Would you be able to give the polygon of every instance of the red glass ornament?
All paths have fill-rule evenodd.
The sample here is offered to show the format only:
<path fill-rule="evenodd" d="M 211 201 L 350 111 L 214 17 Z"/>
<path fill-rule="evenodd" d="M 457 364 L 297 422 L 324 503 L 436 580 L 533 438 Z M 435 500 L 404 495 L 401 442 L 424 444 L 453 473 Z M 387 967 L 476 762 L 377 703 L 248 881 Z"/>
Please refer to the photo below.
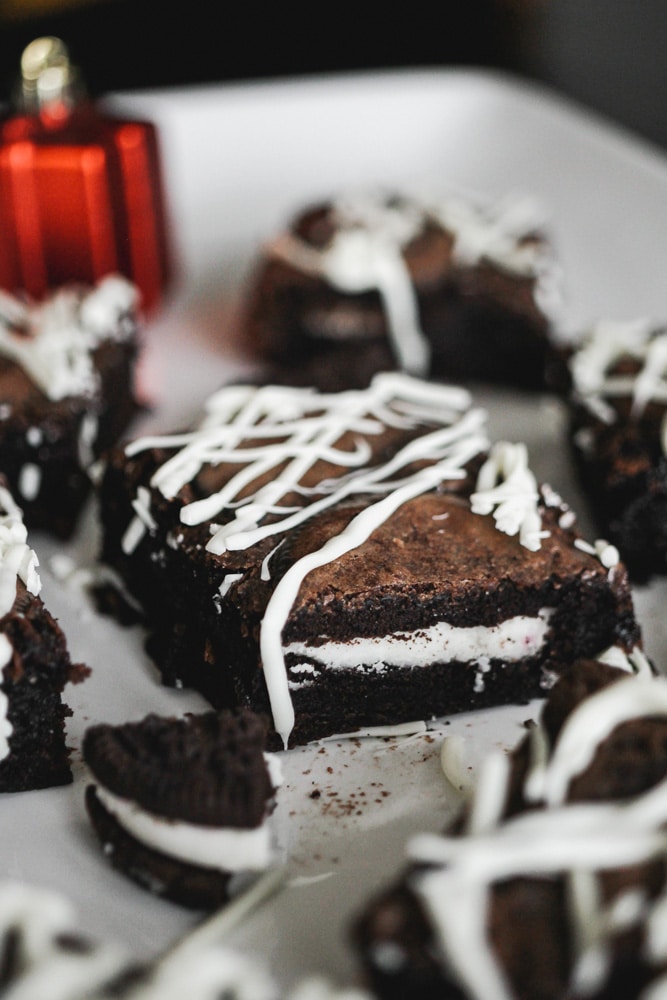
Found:
<path fill-rule="evenodd" d="M 84 95 L 64 46 L 58 39 L 38 39 L 24 51 L 21 109 L 0 124 L 0 286 L 14 292 L 23 291 L 40 298 L 55 287 L 74 280 L 92 283 L 111 272 L 122 273 L 140 288 L 144 310 L 150 311 L 159 303 L 169 283 L 171 268 L 164 187 L 161 171 L 158 133 L 152 122 L 120 119 L 102 110 Z"/>

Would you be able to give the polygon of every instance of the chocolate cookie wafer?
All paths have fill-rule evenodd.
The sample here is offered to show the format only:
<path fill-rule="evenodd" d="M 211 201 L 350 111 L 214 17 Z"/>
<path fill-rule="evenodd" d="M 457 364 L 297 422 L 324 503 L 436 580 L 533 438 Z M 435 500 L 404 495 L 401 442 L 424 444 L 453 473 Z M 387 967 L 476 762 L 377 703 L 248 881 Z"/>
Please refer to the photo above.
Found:
<path fill-rule="evenodd" d="M 92 824 L 113 866 L 150 891 L 187 907 L 212 910 L 230 897 L 234 875 L 268 868 L 273 859 L 274 847 L 269 818 L 275 806 L 275 794 L 281 780 L 278 758 L 264 753 L 268 724 L 264 719 L 247 710 L 214 712 L 168 719 L 151 714 L 141 721 L 117 726 L 102 723 L 86 730 L 82 751 L 95 783 L 86 788 L 86 805 Z"/>

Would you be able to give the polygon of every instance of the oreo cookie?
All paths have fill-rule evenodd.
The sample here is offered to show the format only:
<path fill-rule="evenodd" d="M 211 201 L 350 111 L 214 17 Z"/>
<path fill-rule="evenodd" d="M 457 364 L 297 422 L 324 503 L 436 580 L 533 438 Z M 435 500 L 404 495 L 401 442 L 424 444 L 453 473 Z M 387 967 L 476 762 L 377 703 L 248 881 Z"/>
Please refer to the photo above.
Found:
<path fill-rule="evenodd" d="M 112 865 L 149 891 L 190 908 L 209 910 L 224 904 L 233 893 L 235 877 L 268 868 L 274 860 L 275 848 L 270 820 L 281 779 L 279 758 L 265 753 L 269 721 L 246 709 L 166 718 L 151 714 L 138 722 L 119 725 L 101 724 L 89 728 L 84 735 L 83 755 L 94 782 L 86 788 L 86 807 L 94 829 Z"/>

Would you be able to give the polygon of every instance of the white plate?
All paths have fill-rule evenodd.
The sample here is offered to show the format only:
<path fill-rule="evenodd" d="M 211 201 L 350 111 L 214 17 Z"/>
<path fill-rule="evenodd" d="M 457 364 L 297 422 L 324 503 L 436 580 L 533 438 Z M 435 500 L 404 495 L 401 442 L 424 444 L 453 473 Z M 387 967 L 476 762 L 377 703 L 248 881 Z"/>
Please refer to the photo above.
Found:
<path fill-rule="evenodd" d="M 566 274 L 568 320 L 572 328 L 601 315 L 667 317 L 667 164 L 656 152 L 552 95 L 496 74 L 454 71 L 420 71 L 117 95 L 113 106 L 149 117 L 160 126 L 181 277 L 166 309 L 149 327 L 140 383 L 156 405 L 140 428 L 169 430 L 195 412 L 204 394 L 249 368 L 239 349 L 235 324 L 246 273 L 261 242 L 309 199 L 328 196 L 345 184 L 453 185 L 497 197 L 516 191 L 538 195 L 551 211 L 553 232 Z M 403 741 L 330 744 L 283 754 L 286 774 L 278 818 L 288 849 L 290 875 L 296 880 L 237 931 L 232 942 L 258 956 L 284 985 L 310 971 L 324 972 L 341 984 L 355 981 L 358 966 L 347 940 L 349 923 L 372 891 L 388 882 L 400 867 L 405 840 L 413 831 L 441 829 L 457 800 L 439 769 L 439 741 L 442 730 L 466 735 L 470 767 L 491 748 L 511 746 L 521 735 L 521 723 L 538 709 L 534 706 L 457 717 L 435 734 Z M 75 783 L 67 788 L 0 797 L 0 852 L 2 875 L 56 888 L 73 899 L 90 934 L 123 942 L 137 958 L 156 955 L 196 922 L 196 916 L 148 895 L 108 867 L 90 830 L 81 799 L 86 779 L 77 753 L 82 731 L 93 722 L 138 719 L 148 712 L 175 713 L 205 707 L 198 695 L 162 688 L 142 649 L 140 629 L 123 629 L 93 613 L 78 590 L 64 587 L 52 572 L 51 559 L 59 547 L 39 535 L 32 539 L 41 559 L 45 601 L 66 630 L 73 657 L 92 666 L 92 678 L 66 693 L 75 714 L 68 725 L 75 761 Z M 584 508 L 562 448 L 563 415 L 554 401 L 515 393 L 480 390 L 476 397 L 493 412 L 493 437 L 527 441 L 538 477 L 549 482 L 583 515 Z M 664 663 L 666 583 L 658 582 L 635 593 L 649 653 Z M 96 526 L 92 504 L 76 539 L 63 549 L 80 565 L 89 564 L 96 552 Z"/>

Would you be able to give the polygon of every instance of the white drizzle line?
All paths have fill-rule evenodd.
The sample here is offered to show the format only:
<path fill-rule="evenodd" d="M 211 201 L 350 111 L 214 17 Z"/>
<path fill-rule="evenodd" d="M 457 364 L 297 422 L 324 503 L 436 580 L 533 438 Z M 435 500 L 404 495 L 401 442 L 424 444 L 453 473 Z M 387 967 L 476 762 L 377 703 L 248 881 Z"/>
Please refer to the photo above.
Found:
<path fill-rule="evenodd" d="M 642 674 L 624 677 L 582 700 L 566 720 L 548 761 L 540 767 L 533 768 L 526 783 L 526 796 L 534 801 L 543 800 L 549 807 L 564 803 L 572 779 L 584 771 L 591 762 L 599 745 L 619 724 L 645 716 L 667 716 L 667 680 Z"/>
<path fill-rule="evenodd" d="M 277 1000 L 276 986 L 262 967 L 220 942 L 254 910 L 278 890 L 287 879 L 284 870 L 272 870 L 236 897 L 224 908 L 197 927 L 155 960 L 140 967 L 123 948 L 115 944 L 99 943 L 85 937 L 77 930 L 74 910 L 69 901 L 55 893 L 11 881 L 0 886 L 0 946 L 8 935 L 16 935 L 17 961 L 5 997 L 25 1000 L 47 997 L 51 1000 L 97 1000 L 110 995 L 108 988 L 112 981 L 128 972 L 138 971 L 141 975 L 122 994 L 129 1000 L 178 1000 L 186 996 L 199 1000 L 230 996 L 252 1000 Z M 81 942 L 81 948 L 63 947 L 63 936 Z"/>
<path fill-rule="evenodd" d="M 524 795 L 527 801 L 537 803 L 544 800 L 548 787 L 559 804 L 565 797 L 571 778 L 585 767 L 580 761 L 585 757 L 587 763 L 592 760 L 599 744 L 610 735 L 614 727 L 621 722 L 642 714 L 635 701 L 635 688 L 631 686 L 622 690 L 620 702 L 614 697 L 615 711 L 604 716 L 605 706 L 610 705 L 608 700 L 597 700 L 597 694 L 590 695 L 583 704 L 593 706 L 578 713 L 576 709 L 566 720 L 559 736 L 558 745 L 563 734 L 569 732 L 567 739 L 568 744 L 581 743 L 578 760 L 568 760 L 567 752 L 561 752 L 556 763 L 550 761 L 552 750 L 546 729 L 541 722 L 531 726 L 529 740 L 529 766 L 524 782 Z M 596 660 L 614 667 L 628 675 L 628 679 L 637 678 L 645 683 L 652 683 L 655 677 L 650 661 L 638 646 L 627 652 L 618 646 L 611 646 L 595 656 Z M 593 715 L 595 726 L 588 728 L 588 711 Z M 564 764 L 565 772 L 556 773 Z"/>
<path fill-rule="evenodd" d="M 544 240 L 539 238 L 539 231 L 545 227 L 545 211 L 536 199 L 525 197 L 514 197 L 487 204 L 459 196 L 452 196 L 442 199 L 434 199 L 428 206 L 431 213 L 454 238 L 454 257 L 458 262 L 471 266 L 487 260 L 504 269 L 524 276 L 538 277 L 555 268 L 552 255 Z"/>
<path fill-rule="evenodd" d="M 542 530 L 542 522 L 538 507 L 539 493 L 536 480 L 528 465 L 527 449 L 524 444 L 512 444 L 508 442 L 499 442 L 493 445 L 488 458 L 479 471 L 475 492 L 471 495 L 471 508 L 474 513 L 485 515 L 492 513 L 498 529 L 509 535 L 519 534 L 520 543 L 531 551 L 539 550 L 542 538 L 548 537 L 549 532 Z"/>
<path fill-rule="evenodd" d="M 630 396 L 632 400 L 631 414 L 637 420 L 651 401 L 667 405 L 667 328 L 659 327 L 646 317 L 630 321 L 601 320 L 591 328 L 581 346 L 573 356 L 570 362 L 574 394 L 596 418 L 610 424 L 617 420 L 617 413 L 608 400 L 622 396 Z M 637 374 L 612 374 L 609 369 L 625 356 L 639 363 L 640 369 Z M 662 418 L 661 439 L 663 452 L 667 454 L 667 419 Z"/>
<path fill-rule="evenodd" d="M 631 803 L 589 803 L 524 813 L 491 830 L 461 837 L 424 834 L 410 840 L 407 854 L 412 861 L 434 866 L 431 870 L 413 876 L 412 885 L 429 910 L 435 922 L 439 944 L 453 972 L 466 994 L 477 1000 L 512 1000 L 512 991 L 488 941 L 485 927 L 492 884 L 517 876 L 553 876 L 573 870 L 594 872 L 637 864 L 664 855 L 667 845 L 663 824 L 667 821 L 667 780 Z M 586 951 L 600 940 L 583 942 L 586 950 L 575 956 L 574 968 L 586 971 L 587 986 L 592 986 L 591 967 L 585 960 Z M 583 898 L 584 885 L 580 880 L 579 893 L 573 902 L 591 914 L 590 896 Z M 616 921 L 602 909 L 597 920 L 600 935 L 605 933 L 605 928 Z M 598 987 L 608 968 L 608 955 L 593 969 Z"/>
<path fill-rule="evenodd" d="M 389 338 L 400 369 L 412 375 L 426 376 L 430 368 L 430 346 L 420 326 L 416 292 L 403 253 L 404 247 L 422 231 L 425 219 L 418 205 L 403 200 L 392 202 L 370 192 L 362 196 L 342 198 L 334 205 L 333 214 L 336 227 L 333 237 L 324 249 L 318 249 L 290 233 L 285 233 L 267 248 L 269 253 L 286 261 L 305 273 L 318 276 L 340 291 L 347 293 L 379 292 L 387 319 Z"/>
<path fill-rule="evenodd" d="M 0 354 L 18 363 L 51 400 L 57 400 L 73 395 L 92 395 L 98 390 L 99 380 L 93 364 L 92 353 L 103 340 L 124 340 L 131 334 L 131 328 L 124 320 L 134 312 L 138 302 L 138 292 L 134 285 L 118 275 L 109 275 L 93 288 L 85 291 L 74 286 L 62 288 L 41 304 L 26 303 L 0 290 Z"/>

